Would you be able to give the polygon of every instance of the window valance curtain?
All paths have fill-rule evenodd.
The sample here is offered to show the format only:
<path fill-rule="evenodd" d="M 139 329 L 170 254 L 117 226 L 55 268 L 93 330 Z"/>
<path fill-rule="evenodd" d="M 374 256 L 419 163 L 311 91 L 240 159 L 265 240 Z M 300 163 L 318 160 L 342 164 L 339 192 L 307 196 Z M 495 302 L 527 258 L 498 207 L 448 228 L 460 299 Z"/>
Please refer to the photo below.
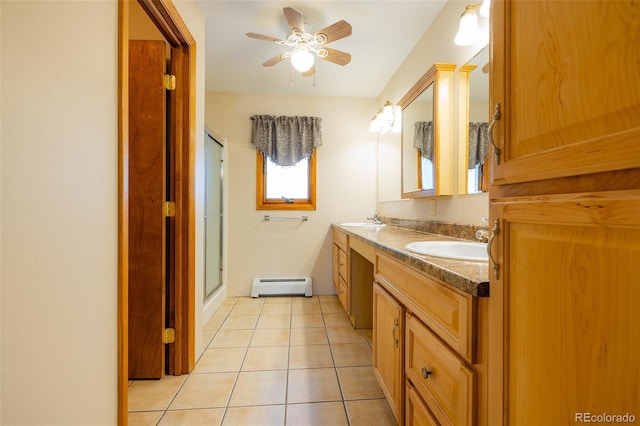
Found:
<path fill-rule="evenodd" d="M 434 142 L 433 125 L 433 121 L 418 121 L 414 123 L 415 128 L 414 135 L 414 147 L 420 150 L 422 157 L 426 159 L 433 159 L 433 146 Z"/>
<path fill-rule="evenodd" d="M 273 162 L 281 166 L 291 166 L 303 159 L 311 157 L 315 148 L 322 145 L 321 118 L 317 117 L 297 116 L 289 116 L 251 115 L 252 125 L 251 145 L 266 156 Z"/>
<path fill-rule="evenodd" d="M 486 122 L 469 122 L 469 129 L 468 152 L 468 169 L 473 169 L 479 164 L 483 164 L 485 159 L 489 153 L 489 145 L 488 130 L 489 124 Z"/>

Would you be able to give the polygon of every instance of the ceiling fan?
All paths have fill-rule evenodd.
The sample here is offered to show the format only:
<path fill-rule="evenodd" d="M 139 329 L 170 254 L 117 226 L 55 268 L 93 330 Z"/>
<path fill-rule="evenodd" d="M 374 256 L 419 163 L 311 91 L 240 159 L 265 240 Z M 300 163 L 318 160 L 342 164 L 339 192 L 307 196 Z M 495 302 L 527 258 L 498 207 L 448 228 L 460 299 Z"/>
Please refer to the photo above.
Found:
<path fill-rule="evenodd" d="M 291 33 L 285 40 L 254 33 L 245 33 L 248 37 L 271 42 L 291 48 L 292 49 L 266 61 L 262 65 L 269 68 L 285 59 L 290 58 L 293 67 L 305 76 L 312 76 L 315 72 L 315 57 L 343 66 L 351 62 L 351 54 L 325 46 L 329 43 L 350 36 L 352 32 L 352 27 L 348 22 L 341 20 L 313 34 L 305 32 L 302 13 L 290 6 L 283 9 Z"/>

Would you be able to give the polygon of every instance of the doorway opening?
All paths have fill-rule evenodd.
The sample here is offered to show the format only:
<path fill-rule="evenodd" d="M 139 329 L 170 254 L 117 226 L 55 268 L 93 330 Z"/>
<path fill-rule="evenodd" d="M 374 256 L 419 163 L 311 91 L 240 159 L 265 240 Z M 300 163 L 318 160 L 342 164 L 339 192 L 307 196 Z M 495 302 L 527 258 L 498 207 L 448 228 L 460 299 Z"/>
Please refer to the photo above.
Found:
<path fill-rule="evenodd" d="M 195 51 L 196 43 L 172 2 L 168 0 L 138 0 L 138 4 L 125 0 L 119 0 L 118 103 L 118 315 L 118 424 L 127 425 L 128 344 L 129 258 L 130 226 L 129 219 L 129 159 L 130 124 L 129 119 L 129 64 L 130 8 L 139 4 L 154 25 L 168 42 L 171 52 L 171 74 L 175 75 L 175 91 L 169 104 L 170 115 L 168 128 L 172 161 L 172 180 L 175 184 L 172 189 L 175 206 L 173 221 L 173 261 L 172 284 L 169 292 L 171 316 L 175 330 L 175 341 L 170 347 L 169 373 L 177 375 L 189 373 L 195 365 L 195 212 L 194 191 L 195 171 Z"/>

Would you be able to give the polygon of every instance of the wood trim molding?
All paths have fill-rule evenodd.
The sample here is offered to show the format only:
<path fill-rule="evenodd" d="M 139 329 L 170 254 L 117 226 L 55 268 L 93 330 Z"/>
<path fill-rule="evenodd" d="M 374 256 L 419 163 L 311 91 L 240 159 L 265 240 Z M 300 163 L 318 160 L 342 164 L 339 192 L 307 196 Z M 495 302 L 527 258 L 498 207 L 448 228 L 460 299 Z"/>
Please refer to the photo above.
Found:
<path fill-rule="evenodd" d="M 265 157 L 260 151 L 256 151 L 256 210 L 316 210 L 316 171 L 317 167 L 316 162 L 317 152 L 315 149 L 309 161 L 309 199 L 305 200 L 299 199 L 293 200 L 293 203 L 286 203 L 281 200 L 266 199 L 264 174 L 265 176 L 265 165 L 264 161 Z"/>

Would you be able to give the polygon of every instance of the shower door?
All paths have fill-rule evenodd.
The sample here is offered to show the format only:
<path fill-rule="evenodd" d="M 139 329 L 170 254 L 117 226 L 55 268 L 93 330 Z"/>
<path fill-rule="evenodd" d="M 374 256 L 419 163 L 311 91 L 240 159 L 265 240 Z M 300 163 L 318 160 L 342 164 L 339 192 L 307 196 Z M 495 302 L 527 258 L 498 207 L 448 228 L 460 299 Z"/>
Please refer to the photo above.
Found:
<path fill-rule="evenodd" d="M 205 280 L 203 300 L 209 299 L 222 284 L 222 248 L 223 200 L 222 195 L 223 183 L 223 146 L 210 135 L 205 132 L 205 156 L 206 160 L 205 167 L 206 171 L 205 182 L 206 199 L 205 204 Z"/>

